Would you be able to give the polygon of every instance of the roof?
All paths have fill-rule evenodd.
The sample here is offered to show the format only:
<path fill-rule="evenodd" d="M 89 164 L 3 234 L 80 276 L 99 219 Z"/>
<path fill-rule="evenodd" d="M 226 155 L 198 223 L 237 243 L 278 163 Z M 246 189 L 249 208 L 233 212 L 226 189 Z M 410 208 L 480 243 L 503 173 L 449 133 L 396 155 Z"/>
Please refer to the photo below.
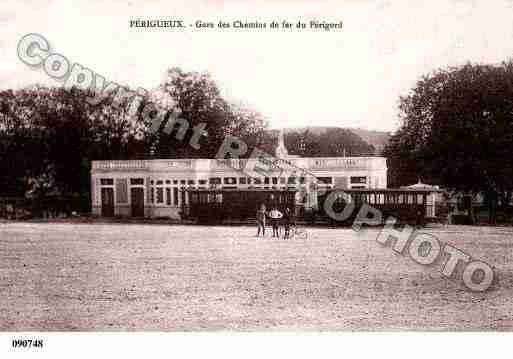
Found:
<path fill-rule="evenodd" d="M 435 190 L 439 190 L 439 186 L 437 185 L 432 185 L 426 184 L 421 182 L 420 177 L 418 181 L 416 184 L 415 184 L 407 186 L 402 186 L 401 189 L 424 189 Z"/>
<path fill-rule="evenodd" d="M 350 193 L 424 193 L 439 192 L 442 191 L 438 189 L 418 188 L 402 188 L 380 189 L 339 189 L 341 188 L 325 189 L 325 190 L 321 188 L 320 191 L 332 192 L 335 191 Z M 265 192 L 296 192 L 300 190 L 296 188 L 278 189 L 250 188 L 206 188 L 200 189 L 188 188 L 182 189 L 186 191 L 213 192 L 240 192 L 244 191 Z"/>
<path fill-rule="evenodd" d="M 439 192 L 440 190 L 439 189 L 421 188 L 387 188 L 385 189 L 332 189 L 334 190 L 338 190 L 344 192 L 353 193 L 357 192 L 370 193 L 424 193 Z"/>
<path fill-rule="evenodd" d="M 193 191 L 204 192 L 240 192 L 244 191 L 265 192 L 296 192 L 299 190 L 295 188 L 279 189 L 275 189 L 253 188 L 204 188 L 198 189 L 190 188 L 186 188 L 182 190 L 193 192 Z"/>

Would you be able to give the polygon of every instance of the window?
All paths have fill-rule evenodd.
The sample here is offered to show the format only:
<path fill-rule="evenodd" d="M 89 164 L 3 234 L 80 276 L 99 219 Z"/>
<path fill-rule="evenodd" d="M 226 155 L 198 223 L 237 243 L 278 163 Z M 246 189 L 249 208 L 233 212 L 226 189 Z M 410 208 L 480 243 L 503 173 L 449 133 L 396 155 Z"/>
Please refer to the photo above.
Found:
<path fill-rule="evenodd" d="M 150 203 L 154 203 L 155 201 L 155 189 L 152 187 L 150 191 Z"/>
<path fill-rule="evenodd" d="M 171 188 L 166 188 L 166 205 L 169 206 L 171 205 Z"/>
<path fill-rule="evenodd" d="M 288 184 L 295 184 L 296 182 L 296 177 L 289 177 L 288 180 Z"/>
<path fill-rule="evenodd" d="M 195 180 L 188 180 L 188 182 L 186 182 L 190 185 L 195 185 Z"/>
<path fill-rule="evenodd" d="M 178 188 L 174 187 L 173 190 L 173 200 L 175 201 L 173 201 L 175 206 L 178 206 Z"/>
<path fill-rule="evenodd" d="M 182 180 L 181 179 L 180 184 L 185 185 L 186 184 L 186 180 Z"/>
<path fill-rule="evenodd" d="M 170 180 L 166 180 L 165 183 L 167 184 L 171 184 L 171 181 Z"/>
<path fill-rule="evenodd" d="M 262 182 L 260 178 L 254 178 L 253 180 L 254 184 L 260 185 Z"/>
<path fill-rule="evenodd" d="M 244 177 L 240 177 L 239 180 L 239 184 L 241 184 L 245 185 L 246 183 L 246 178 Z"/>
<path fill-rule="evenodd" d="M 366 177 L 364 176 L 353 176 L 350 178 L 350 182 L 353 184 L 365 184 L 366 182 Z"/>
<path fill-rule="evenodd" d="M 116 203 L 128 203 L 128 188 L 127 179 L 116 179 Z"/>
<path fill-rule="evenodd" d="M 286 177 L 280 177 L 280 183 L 282 184 L 286 184 Z"/>
<path fill-rule="evenodd" d="M 207 181 L 205 180 L 199 180 L 198 183 L 199 181 L 199 185 L 206 185 L 207 183 Z"/>
<path fill-rule="evenodd" d="M 272 177 L 272 184 L 274 185 L 278 184 L 278 178 L 276 177 Z"/>
<path fill-rule="evenodd" d="M 108 179 L 102 178 L 104 179 L 100 179 L 101 186 L 102 185 L 113 185 L 114 183 L 113 179 Z"/>
<path fill-rule="evenodd" d="M 178 184 L 178 180 L 173 180 L 173 184 L 176 184 L 174 185 Z"/>
<path fill-rule="evenodd" d="M 270 178 L 269 177 L 265 177 L 264 180 L 264 184 L 268 185 L 270 182 Z"/>
<path fill-rule="evenodd" d="M 226 184 L 231 185 L 236 184 L 237 179 L 234 177 L 228 177 L 224 178 L 224 184 Z"/>
<path fill-rule="evenodd" d="M 162 185 L 163 184 L 163 180 L 157 180 L 156 184 L 158 185 Z"/>
<path fill-rule="evenodd" d="M 221 184 L 221 178 L 217 177 L 213 178 L 211 178 L 210 177 L 209 182 L 212 186 L 213 183 L 214 185 Z"/>
<path fill-rule="evenodd" d="M 326 184 L 332 184 L 333 180 L 332 177 L 318 177 L 318 182 L 320 185 L 324 184 L 328 185 Z"/>
<path fill-rule="evenodd" d="M 160 187 L 157 187 L 156 192 L 156 196 L 157 200 L 156 202 L 157 204 L 161 204 L 164 203 L 164 188 Z"/>
<path fill-rule="evenodd" d="M 133 185 L 144 185 L 144 179 L 142 178 L 131 178 L 130 180 L 130 184 Z"/>
<path fill-rule="evenodd" d="M 299 183 L 301 184 L 305 184 L 305 177 L 299 177 Z"/>

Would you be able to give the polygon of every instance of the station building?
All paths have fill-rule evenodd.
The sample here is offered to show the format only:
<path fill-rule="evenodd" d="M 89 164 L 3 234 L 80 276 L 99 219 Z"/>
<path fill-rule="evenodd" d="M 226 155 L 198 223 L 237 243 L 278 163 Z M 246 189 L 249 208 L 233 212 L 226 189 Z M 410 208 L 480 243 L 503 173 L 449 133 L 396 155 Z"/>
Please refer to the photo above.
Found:
<path fill-rule="evenodd" d="M 256 172 L 255 168 L 261 167 L 261 160 L 257 158 L 241 159 L 169 159 L 110 161 L 93 161 L 91 173 L 92 214 L 100 216 L 146 217 L 155 218 L 163 217 L 179 219 L 182 206 L 188 203 L 187 189 L 254 189 L 273 189 L 280 190 L 293 188 L 308 194 L 297 198 L 298 204 L 307 207 L 314 207 L 317 202 L 317 194 L 321 188 L 360 189 L 387 189 L 387 170 L 386 157 L 301 157 L 289 155 L 285 147 L 282 132 L 276 150 L 275 163 L 264 172 Z"/>

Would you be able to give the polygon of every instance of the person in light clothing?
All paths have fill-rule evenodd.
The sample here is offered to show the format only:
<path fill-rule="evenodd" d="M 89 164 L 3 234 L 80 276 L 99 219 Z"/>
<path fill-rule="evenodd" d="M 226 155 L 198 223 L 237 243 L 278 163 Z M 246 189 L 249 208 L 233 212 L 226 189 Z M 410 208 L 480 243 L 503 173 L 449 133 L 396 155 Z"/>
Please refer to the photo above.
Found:
<path fill-rule="evenodd" d="M 280 220 L 283 216 L 283 215 L 276 207 L 272 207 L 274 208 L 269 212 L 269 216 L 271 219 L 271 226 L 272 224 L 273 233 L 272 237 L 279 237 L 279 224 Z"/>

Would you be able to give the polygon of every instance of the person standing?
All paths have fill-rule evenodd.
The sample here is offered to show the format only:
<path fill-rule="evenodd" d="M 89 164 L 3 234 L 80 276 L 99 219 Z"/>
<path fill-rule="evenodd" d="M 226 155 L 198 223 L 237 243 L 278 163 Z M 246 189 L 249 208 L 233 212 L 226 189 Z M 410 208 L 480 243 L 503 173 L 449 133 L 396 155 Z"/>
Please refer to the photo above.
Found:
<path fill-rule="evenodd" d="M 258 230 L 257 234 L 257 238 L 260 234 L 260 231 L 262 231 L 262 237 L 265 237 L 265 225 L 266 213 L 266 209 L 265 204 L 262 203 L 258 209 L 257 210 L 256 217 Z"/>
<path fill-rule="evenodd" d="M 272 237 L 274 238 L 275 236 L 279 238 L 279 224 L 280 220 L 283 216 L 283 214 L 275 207 L 273 207 L 269 214 L 271 221 L 273 233 Z"/>
<path fill-rule="evenodd" d="M 285 210 L 283 217 L 284 229 L 284 239 L 286 239 L 290 238 L 290 229 L 291 227 L 294 223 L 293 215 L 290 209 L 290 208 L 287 207 Z"/>

